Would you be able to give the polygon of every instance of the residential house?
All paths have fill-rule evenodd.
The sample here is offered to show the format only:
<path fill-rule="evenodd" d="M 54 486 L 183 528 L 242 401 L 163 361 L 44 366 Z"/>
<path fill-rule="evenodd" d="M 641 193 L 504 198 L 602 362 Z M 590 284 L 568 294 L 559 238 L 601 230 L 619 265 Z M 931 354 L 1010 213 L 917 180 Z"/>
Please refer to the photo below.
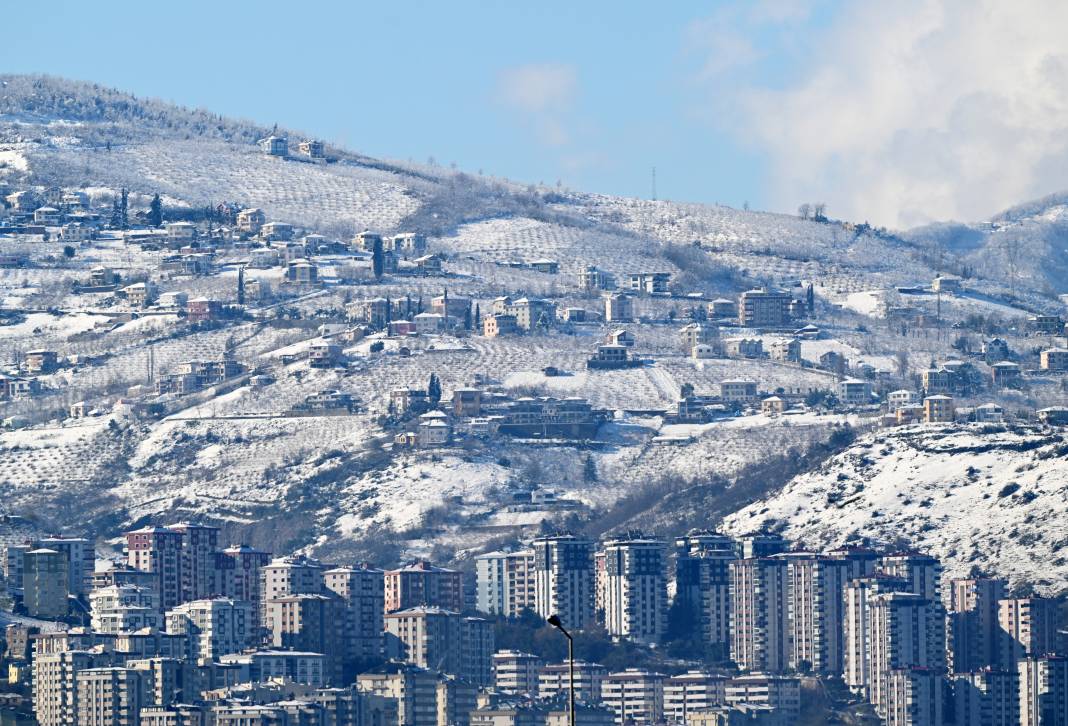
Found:
<path fill-rule="evenodd" d="M 165 226 L 167 240 L 169 247 L 180 247 L 191 243 L 196 239 L 197 231 L 195 224 L 185 221 L 168 222 Z"/>
<path fill-rule="evenodd" d="M 238 230 L 252 234 L 258 234 L 263 226 L 266 222 L 266 216 L 263 210 L 258 208 L 248 208 L 240 211 L 236 217 L 236 222 Z"/>
<path fill-rule="evenodd" d="M 317 266 L 303 259 L 299 259 L 288 263 L 286 271 L 286 282 L 299 285 L 313 285 L 319 283 L 319 276 Z"/>
<path fill-rule="evenodd" d="M 871 382 L 854 378 L 849 378 L 840 382 L 838 386 L 838 396 L 841 403 L 851 406 L 857 406 L 870 405 L 872 396 Z"/>
<path fill-rule="evenodd" d="M 913 391 L 901 389 L 887 393 L 888 412 L 894 413 L 905 406 L 917 404 L 919 399 L 918 395 Z"/>
<path fill-rule="evenodd" d="M 288 138 L 271 135 L 259 141 L 259 144 L 264 154 L 276 157 L 284 157 L 288 156 Z"/>
<path fill-rule="evenodd" d="M 510 335 L 519 333 L 519 329 L 515 315 L 498 314 L 485 316 L 482 321 L 483 323 L 483 334 L 487 337 L 497 337 L 501 335 Z"/>
<path fill-rule="evenodd" d="M 418 273 L 424 275 L 441 275 L 443 271 L 441 256 L 436 254 L 430 254 L 416 258 L 414 262 Z"/>
<path fill-rule="evenodd" d="M 47 226 L 58 226 L 62 220 L 62 214 L 58 208 L 47 206 L 37 208 L 34 212 L 34 223 Z"/>
<path fill-rule="evenodd" d="M 1052 348 L 1041 351 L 1040 356 L 1040 369 L 1050 371 L 1064 371 L 1068 370 L 1068 349 L 1062 348 Z"/>
<path fill-rule="evenodd" d="M 755 401 L 758 395 L 757 390 L 757 384 L 755 381 L 740 379 L 729 379 L 721 382 L 720 387 L 720 397 L 725 401 L 733 403 L 750 403 Z"/>
<path fill-rule="evenodd" d="M 954 400 L 951 396 L 943 395 L 932 395 L 924 398 L 924 419 L 926 423 L 940 423 L 953 422 L 955 418 Z"/>
<path fill-rule="evenodd" d="M 60 231 L 60 237 L 64 242 L 74 244 L 81 244 L 90 241 L 94 235 L 94 228 L 81 222 L 69 222 L 63 225 Z"/>
<path fill-rule="evenodd" d="M 612 275 L 594 266 L 586 266 L 578 272 L 578 282 L 580 287 L 588 294 L 598 291 L 605 290 L 611 290 L 614 286 L 614 281 Z"/>
<path fill-rule="evenodd" d="M 432 334 L 440 334 L 444 329 L 444 316 L 436 313 L 421 313 L 414 316 L 413 320 L 416 332 L 423 335 Z"/>
<path fill-rule="evenodd" d="M 679 332 L 682 349 L 688 352 L 692 351 L 693 347 L 701 343 L 710 343 L 719 339 L 719 331 L 718 326 L 711 324 L 704 324 L 695 322 L 684 326 Z"/>
<path fill-rule="evenodd" d="M 802 349 L 800 339 L 796 337 L 785 339 L 778 339 L 773 341 L 770 346 L 770 355 L 772 359 L 781 362 L 800 363 Z"/>
<path fill-rule="evenodd" d="M 309 365 L 314 368 L 331 368 L 343 364 L 344 360 L 342 354 L 341 347 L 335 344 L 327 342 L 318 342 L 309 346 Z"/>
<path fill-rule="evenodd" d="M 1021 373 L 1020 366 L 1013 362 L 1003 360 L 991 365 L 992 384 L 996 387 L 1000 387 L 1009 386 L 1019 381 Z"/>
<path fill-rule="evenodd" d="M 785 410 L 785 400 L 778 396 L 771 396 L 763 400 L 761 404 L 761 412 L 767 415 L 781 415 Z"/>
<path fill-rule="evenodd" d="M 403 233 L 392 236 L 388 248 L 406 259 L 411 258 L 420 257 L 427 254 L 428 247 L 425 235 L 414 233 Z"/>
<path fill-rule="evenodd" d="M 707 312 L 709 317 L 716 320 L 730 319 L 738 317 L 738 306 L 736 301 L 724 298 L 717 298 L 708 303 L 707 308 Z"/>
<path fill-rule="evenodd" d="M 727 355 L 732 357 L 749 358 L 760 358 L 764 355 L 762 339 L 756 338 L 748 339 L 750 338 L 730 338 L 725 341 L 725 347 Z"/>
<path fill-rule="evenodd" d="M 1011 352 L 1006 341 L 1000 338 L 994 338 L 983 342 L 981 350 L 984 361 L 991 365 L 1000 361 L 1010 360 Z"/>
<path fill-rule="evenodd" d="M 546 274 L 558 274 L 559 270 L 559 263 L 555 260 L 544 258 L 533 260 L 530 264 L 531 269 Z"/>
<path fill-rule="evenodd" d="M 325 144 L 320 140 L 303 140 L 298 145 L 298 149 L 300 154 L 311 159 L 321 159 L 325 158 Z"/>
<path fill-rule="evenodd" d="M 931 290 L 937 293 L 942 293 L 957 294 L 961 292 L 963 288 L 961 278 L 949 275 L 938 275 L 932 282 Z"/>
<path fill-rule="evenodd" d="M 221 317 L 223 309 L 221 302 L 203 297 L 199 297 L 188 301 L 187 306 L 187 320 L 192 323 L 197 323 L 206 321 L 215 320 Z"/>
<path fill-rule="evenodd" d="M 605 318 L 606 322 L 632 322 L 634 319 L 633 297 L 622 293 L 608 295 L 605 299 Z"/>
<path fill-rule="evenodd" d="M 45 374 L 53 372 L 58 368 L 58 356 L 57 351 L 38 349 L 27 352 L 25 356 L 25 367 L 27 371 L 33 374 Z"/>
<path fill-rule="evenodd" d="M 724 357 L 724 347 L 722 341 L 717 341 L 706 343 L 698 343 L 692 346 L 691 351 L 692 358 L 697 359 L 707 359 Z"/>
<path fill-rule="evenodd" d="M 976 422 L 983 423 L 1001 423 L 1004 419 L 1004 409 L 999 405 L 991 402 L 976 407 L 974 411 L 974 417 Z"/>
<path fill-rule="evenodd" d="M 640 363 L 629 358 L 627 346 L 619 344 L 606 344 L 598 346 L 595 355 L 587 361 L 587 367 L 591 369 L 614 369 L 630 367 Z"/>
<path fill-rule="evenodd" d="M 781 290 L 769 290 L 765 288 L 759 288 L 742 293 L 738 306 L 739 323 L 747 327 L 764 328 L 781 328 L 791 320 L 790 309 L 791 293 Z"/>
<path fill-rule="evenodd" d="M 291 224 L 277 221 L 273 221 L 263 225 L 260 231 L 260 235 L 264 240 L 271 241 L 288 241 L 292 239 L 294 234 L 294 229 Z"/>
<path fill-rule="evenodd" d="M 670 273 L 662 272 L 638 272 L 640 273 L 630 273 L 628 289 L 636 293 L 654 295 L 663 295 L 668 293 L 668 287 L 671 277 Z"/>
<path fill-rule="evenodd" d="M 629 348 L 634 346 L 636 342 L 634 334 L 625 329 L 617 329 L 612 331 L 608 334 L 606 342 L 613 345 L 621 345 Z"/>

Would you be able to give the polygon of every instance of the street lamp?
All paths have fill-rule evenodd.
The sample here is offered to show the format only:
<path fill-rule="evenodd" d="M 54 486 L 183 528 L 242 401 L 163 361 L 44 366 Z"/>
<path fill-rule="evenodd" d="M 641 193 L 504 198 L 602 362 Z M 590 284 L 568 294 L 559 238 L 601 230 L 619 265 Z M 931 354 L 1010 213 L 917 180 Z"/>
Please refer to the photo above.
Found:
<path fill-rule="evenodd" d="M 574 660 L 573 639 L 570 633 L 564 628 L 558 614 L 552 614 L 547 619 L 548 624 L 558 629 L 568 639 L 569 686 L 569 726 L 576 726 L 574 667 Z"/>

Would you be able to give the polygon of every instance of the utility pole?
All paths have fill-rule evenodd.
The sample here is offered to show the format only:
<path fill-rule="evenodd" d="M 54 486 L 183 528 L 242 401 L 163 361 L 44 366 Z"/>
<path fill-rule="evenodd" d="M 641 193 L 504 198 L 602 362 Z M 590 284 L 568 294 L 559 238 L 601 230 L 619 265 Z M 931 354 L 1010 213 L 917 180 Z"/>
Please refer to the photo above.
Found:
<path fill-rule="evenodd" d="M 653 166 L 651 176 L 651 197 L 652 201 L 657 201 L 656 175 L 656 168 L 657 167 Z"/>

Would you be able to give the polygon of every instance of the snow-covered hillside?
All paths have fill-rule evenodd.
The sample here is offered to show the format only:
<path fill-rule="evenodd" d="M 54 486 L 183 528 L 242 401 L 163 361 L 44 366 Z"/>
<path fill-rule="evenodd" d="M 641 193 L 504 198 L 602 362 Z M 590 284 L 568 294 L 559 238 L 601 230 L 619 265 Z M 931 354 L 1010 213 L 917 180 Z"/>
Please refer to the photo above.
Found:
<path fill-rule="evenodd" d="M 942 558 L 948 576 L 964 576 L 974 569 L 1008 578 L 1014 583 L 1030 583 L 1043 593 L 1063 593 L 1068 583 L 1068 445 L 1063 433 L 1048 429 L 967 426 L 909 427 L 868 435 L 815 471 L 798 477 L 774 496 L 745 508 L 725 520 L 727 530 L 738 533 L 764 526 L 780 528 L 806 548 L 866 542 L 918 548 Z"/>

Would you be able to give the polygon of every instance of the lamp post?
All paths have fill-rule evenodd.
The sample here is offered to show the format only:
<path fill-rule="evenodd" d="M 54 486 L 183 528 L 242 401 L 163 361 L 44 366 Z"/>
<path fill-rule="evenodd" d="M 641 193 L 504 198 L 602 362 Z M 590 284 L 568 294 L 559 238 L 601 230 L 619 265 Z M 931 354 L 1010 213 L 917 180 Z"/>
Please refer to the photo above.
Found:
<path fill-rule="evenodd" d="M 554 614 L 547 618 L 548 623 L 559 630 L 567 638 L 568 644 L 569 686 L 569 726 L 576 726 L 574 670 L 574 660 L 573 639 L 570 633 L 564 628 L 558 615 Z"/>

